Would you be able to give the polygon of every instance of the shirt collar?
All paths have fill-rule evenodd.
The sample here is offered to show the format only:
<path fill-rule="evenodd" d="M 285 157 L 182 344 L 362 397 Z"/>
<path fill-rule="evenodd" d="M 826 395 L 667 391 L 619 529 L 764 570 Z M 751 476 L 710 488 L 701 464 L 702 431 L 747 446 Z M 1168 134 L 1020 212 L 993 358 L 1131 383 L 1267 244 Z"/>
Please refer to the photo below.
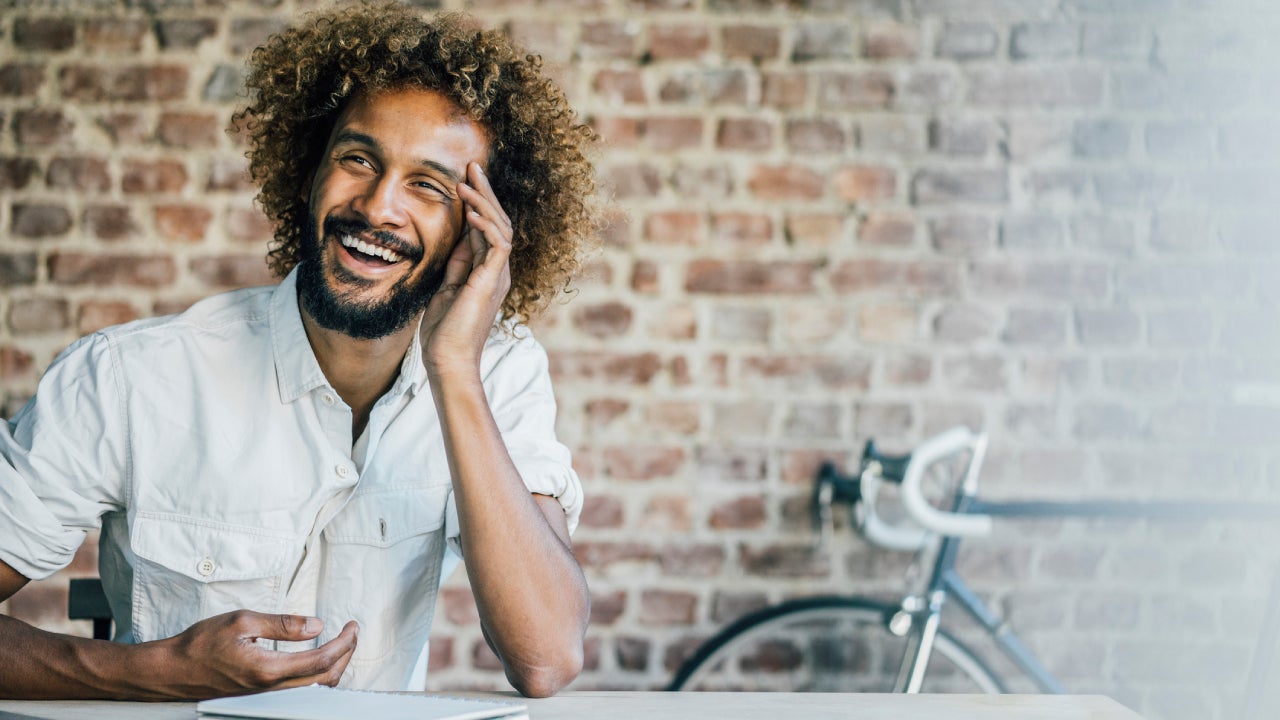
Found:
<path fill-rule="evenodd" d="M 319 387 L 329 387 L 329 383 L 318 363 L 303 326 L 296 285 L 297 268 L 295 267 L 273 292 L 270 304 L 270 329 L 279 395 L 283 403 L 290 403 L 306 393 Z M 417 395 L 426 380 L 419 334 L 415 332 L 410 346 L 402 362 L 396 381 L 387 394 L 393 397 L 411 390 Z"/>

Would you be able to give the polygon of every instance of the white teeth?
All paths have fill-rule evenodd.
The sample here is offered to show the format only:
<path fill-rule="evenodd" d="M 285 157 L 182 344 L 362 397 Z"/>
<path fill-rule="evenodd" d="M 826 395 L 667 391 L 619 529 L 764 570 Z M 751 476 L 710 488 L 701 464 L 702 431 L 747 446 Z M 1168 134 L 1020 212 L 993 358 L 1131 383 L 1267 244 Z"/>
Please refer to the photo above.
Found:
<path fill-rule="evenodd" d="M 339 239 L 342 245 L 349 248 L 353 248 L 362 253 L 381 258 L 389 262 L 394 263 L 399 261 L 403 258 L 396 253 L 387 248 L 374 245 L 350 236 L 344 236 Z"/>

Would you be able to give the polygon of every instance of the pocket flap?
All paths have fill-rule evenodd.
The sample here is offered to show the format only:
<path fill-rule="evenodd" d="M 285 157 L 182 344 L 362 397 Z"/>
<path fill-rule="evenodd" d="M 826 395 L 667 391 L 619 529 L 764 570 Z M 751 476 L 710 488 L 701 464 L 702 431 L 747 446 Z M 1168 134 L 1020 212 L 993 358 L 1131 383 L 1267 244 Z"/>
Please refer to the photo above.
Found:
<path fill-rule="evenodd" d="M 452 488 L 450 484 L 425 487 L 378 489 L 354 494 L 344 508 L 328 523 L 323 532 L 329 542 L 362 544 L 380 547 L 387 547 L 407 538 L 435 531 L 443 525 L 445 505 Z"/>
<path fill-rule="evenodd" d="M 292 534 L 213 521 L 181 515 L 143 512 L 135 516 L 130 534 L 131 550 L 140 557 L 200 582 L 259 579 L 283 574 L 299 542 Z"/>

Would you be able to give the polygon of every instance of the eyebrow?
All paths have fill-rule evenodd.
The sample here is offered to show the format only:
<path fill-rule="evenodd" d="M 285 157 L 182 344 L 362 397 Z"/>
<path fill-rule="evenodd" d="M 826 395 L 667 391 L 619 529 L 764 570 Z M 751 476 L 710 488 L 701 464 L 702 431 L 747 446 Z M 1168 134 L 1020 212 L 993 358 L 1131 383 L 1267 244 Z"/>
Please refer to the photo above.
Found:
<path fill-rule="evenodd" d="M 347 142 L 365 145 L 377 151 L 382 152 L 380 144 L 371 136 L 354 130 L 344 130 L 336 136 L 334 142 L 335 146 Z M 438 172 L 454 183 L 462 182 L 462 178 L 458 173 L 448 166 L 432 159 L 422 159 L 418 161 L 420 165 L 430 168 Z"/>

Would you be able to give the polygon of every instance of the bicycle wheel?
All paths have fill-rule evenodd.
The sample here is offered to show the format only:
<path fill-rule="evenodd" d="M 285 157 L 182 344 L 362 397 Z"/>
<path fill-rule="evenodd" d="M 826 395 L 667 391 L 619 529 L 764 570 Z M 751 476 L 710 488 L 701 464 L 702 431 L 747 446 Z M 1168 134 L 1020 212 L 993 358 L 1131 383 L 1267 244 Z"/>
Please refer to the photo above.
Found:
<path fill-rule="evenodd" d="M 860 597 L 817 597 L 787 601 L 744 616 L 704 643 L 679 669 L 667 690 L 853 692 L 892 692 L 907 641 L 889 632 L 888 622 L 898 610 L 896 606 Z M 944 630 L 938 633 L 922 692 L 1004 693 L 1003 684 L 979 657 Z"/>

